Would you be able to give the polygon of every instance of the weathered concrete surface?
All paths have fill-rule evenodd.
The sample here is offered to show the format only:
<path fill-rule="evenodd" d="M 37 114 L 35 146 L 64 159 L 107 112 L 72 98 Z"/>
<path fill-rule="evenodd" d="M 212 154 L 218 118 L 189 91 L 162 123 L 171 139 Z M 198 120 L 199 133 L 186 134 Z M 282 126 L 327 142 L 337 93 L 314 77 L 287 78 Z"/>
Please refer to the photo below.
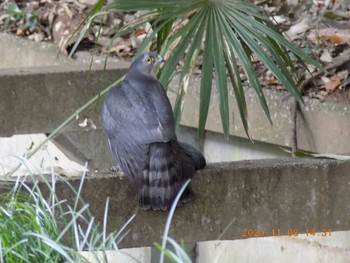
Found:
<path fill-rule="evenodd" d="M 86 169 L 84 160 L 80 161 L 85 165 L 81 165 L 69 159 L 52 141 L 48 141 L 39 151 L 30 158 L 30 161 L 24 159 L 28 155 L 28 150 L 38 146 L 43 141 L 47 138 L 45 134 L 31 134 L 29 135 L 17 135 L 10 137 L 0 138 L 0 180 L 6 180 L 6 174 L 12 172 L 16 166 L 23 164 L 13 174 L 14 177 L 18 176 L 36 174 L 49 174 L 53 171 L 57 174 L 63 174 L 69 176 L 81 176 Z"/>
<path fill-rule="evenodd" d="M 321 102 L 317 100 L 312 100 L 308 99 L 305 106 L 301 108 L 301 114 L 298 115 L 298 142 L 303 148 L 318 152 L 331 152 L 343 154 L 350 154 L 350 110 L 350 103 Z"/>
<path fill-rule="evenodd" d="M 0 33 L 0 46 L 2 51 L 0 54 L 0 69 L 6 68 L 31 67 L 42 66 L 40 67 L 51 66 L 57 66 L 63 63 L 69 63 L 72 62 L 64 57 L 66 56 L 58 56 L 59 50 L 57 46 L 50 44 L 52 43 L 43 42 L 39 44 L 33 41 L 29 41 L 19 37 L 4 33 Z"/>
<path fill-rule="evenodd" d="M 93 61 L 93 70 L 89 72 L 90 57 L 86 54 L 77 53 L 77 60 L 68 59 L 62 55 L 57 57 L 58 49 L 54 44 L 44 42 L 37 43 L 7 34 L 0 33 L 0 47 L 8 52 L 0 52 L 0 119 L 0 136 L 9 136 L 13 134 L 24 134 L 40 132 L 50 132 L 78 108 L 86 102 L 100 90 L 113 82 L 125 71 L 129 64 L 110 58 L 109 68 L 115 69 L 106 72 L 105 79 L 100 69 L 104 62 L 104 57 L 95 57 Z M 301 107 L 303 119 L 299 114 L 298 123 L 298 141 L 301 149 L 321 152 L 350 153 L 350 105 L 345 103 L 322 102 L 306 99 L 305 107 Z M 291 99 L 286 92 L 270 90 L 264 90 L 271 112 L 274 125 L 271 127 L 257 102 L 256 96 L 250 89 L 246 89 L 247 103 L 249 111 L 249 118 L 250 132 L 255 140 L 283 146 L 290 146 L 291 120 L 289 110 Z M 186 98 L 182 124 L 191 127 L 195 127 L 198 121 L 199 89 L 199 79 L 197 75 L 193 80 Z M 207 129 L 214 132 L 222 132 L 215 89 L 213 89 L 212 98 L 207 125 Z M 239 116 L 232 90 L 230 90 L 231 120 L 231 135 L 246 138 Z M 175 80 L 167 93 L 174 103 L 177 92 L 178 80 Z M 87 117 L 98 123 L 98 118 L 95 112 L 86 112 L 82 118 Z M 77 130 L 79 127 L 76 122 L 65 130 L 73 129 Z"/>
<path fill-rule="evenodd" d="M 152 248 L 150 247 L 145 247 L 141 248 L 129 248 L 118 250 L 117 251 L 111 250 L 105 251 L 105 254 L 101 252 L 84 252 L 80 253 L 86 258 L 87 262 L 91 263 L 110 262 L 132 263 L 139 262 L 146 263 L 150 263 L 151 261 L 151 252 Z M 107 260 L 105 260 L 104 256 L 106 256 Z"/>
<path fill-rule="evenodd" d="M 289 229 L 297 229 L 301 233 L 308 229 L 312 228 L 319 233 L 324 228 L 334 231 L 350 229 L 350 194 L 350 162 L 327 160 L 303 159 L 275 159 L 267 160 L 227 163 L 210 165 L 202 171 L 198 172 L 192 181 L 191 185 L 196 196 L 191 202 L 177 209 L 173 219 L 170 231 L 170 236 L 178 240 L 182 239 L 186 242 L 193 243 L 197 241 L 216 240 L 228 225 L 234 221 L 221 238 L 229 240 L 244 238 L 244 229 L 265 228 L 265 236 L 271 235 L 272 228 L 279 228 L 282 235 L 286 235 Z M 136 196 L 127 183 L 126 178 L 106 174 L 104 175 L 91 175 L 84 183 L 82 194 L 83 199 L 90 205 L 92 213 L 98 221 L 102 222 L 106 198 L 110 197 L 110 203 L 108 215 L 108 231 L 112 231 L 120 228 L 135 211 L 136 216 L 129 226 L 130 232 L 121 243 L 121 247 L 133 247 L 150 245 L 156 241 L 160 241 L 167 215 L 163 212 L 138 210 Z M 67 199 L 69 204 L 74 204 L 75 196 L 65 183 L 58 182 L 56 186 L 56 193 L 63 199 Z M 79 180 L 70 180 L 76 190 L 80 184 Z"/>
<path fill-rule="evenodd" d="M 55 137 L 53 141 L 50 141 L 30 159 L 30 165 L 23 165 L 15 172 L 14 176 L 43 173 L 44 174 L 49 172 L 53 169 L 56 173 L 71 176 L 81 175 L 87 161 L 90 171 L 101 170 L 107 170 L 116 163 L 109 149 L 107 138 L 101 129 L 83 129 L 79 132 L 73 131 L 66 131 Z M 232 136 L 227 140 L 220 134 L 206 132 L 205 137 L 203 141 L 198 141 L 196 129 L 180 126 L 177 133 L 179 140 L 190 143 L 195 146 L 200 147 L 208 163 L 215 162 L 223 162 L 252 159 L 260 159 L 288 157 L 290 155 L 277 146 L 259 142 L 252 143 L 248 140 Z M 32 134 L 28 135 L 17 135 L 10 137 L 0 138 L 0 151 L 3 155 L 0 158 L 0 179 L 15 168 L 20 162 L 16 156 L 26 156 L 28 149 L 36 147 L 47 137 L 43 134 Z"/>
<path fill-rule="evenodd" d="M 298 114 L 297 133 L 298 145 L 300 149 L 318 152 L 329 152 L 343 154 L 350 153 L 350 118 L 350 103 L 330 102 L 323 102 L 313 99 L 305 98 L 305 106 L 301 106 L 301 114 Z M 248 121 L 251 136 L 255 140 L 283 146 L 291 146 L 290 142 L 292 125 L 292 119 L 290 113 L 290 107 L 292 99 L 286 91 L 279 91 L 264 89 L 264 92 L 271 115 L 273 126 L 270 125 L 266 117 L 259 104 L 255 94 L 250 88 L 245 88 L 245 92 L 249 116 Z M 193 79 L 191 87 L 188 91 L 186 99 L 181 123 L 186 126 L 195 127 L 198 122 L 200 97 L 199 94 L 200 79 L 197 77 Z M 231 89 L 229 94 L 230 116 L 230 135 L 246 138 L 245 132 L 241 122 L 235 98 Z M 206 129 L 215 132 L 222 132 L 219 108 L 217 94 L 214 88 L 211 95 L 211 101 Z M 168 94 L 172 101 L 175 101 L 176 91 L 170 90 Z"/>
<path fill-rule="evenodd" d="M 350 231 L 320 232 L 311 234 L 311 229 L 308 235 L 299 233 L 297 236 L 281 236 L 252 238 L 236 240 L 219 240 L 198 242 L 194 248 L 195 255 L 190 256 L 192 262 L 201 263 L 224 262 L 232 262 L 249 263 L 254 262 L 265 263 L 278 263 L 282 262 L 287 263 L 301 262 L 316 263 L 329 263 L 327 262 L 348 263 L 350 256 Z M 135 259 L 144 263 L 159 262 L 159 254 L 152 253 L 160 250 L 149 247 L 142 247 L 140 248 L 128 248 L 115 251 L 107 251 L 108 262 L 136 262 Z M 89 251 L 81 253 L 91 262 L 97 262 Z M 185 243 L 187 250 L 189 246 Z M 173 251 L 173 248 L 168 248 Z"/>
<path fill-rule="evenodd" d="M 226 162 L 230 161 L 274 158 L 288 157 L 290 155 L 279 147 L 265 143 L 259 142 L 251 143 L 251 141 L 231 136 L 227 141 L 221 134 L 209 132 L 206 132 L 205 137 L 202 141 L 198 141 L 197 130 L 181 126 L 179 128 L 177 133 L 179 140 L 187 142 L 201 149 L 208 163 L 217 162 Z M 64 136 L 70 142 L 58 147 L 66 153 L 71 153 L 69 157 L 84 155 L 83 160 L 77 160 L 79 163 L 84 164 L 84 160 L 89 162 L 90 169 L 95 170 L 101 170 L 108 169 L 115 164 L 115 160 L 110 152 L 107 139 L 104 133 L 100 128 L 96 130 L 83 130 L 79 132 L 73 131 L 65 131 Z M 80 151 L 72 149 L 72 145 Z"/>
<path fill-rule="evenodd" d="M 0 71 L 0 92 L 1 96 L 0 109 L 0 136 L 9 136 L 15 134 L 40 133 L 50 133 L 62 122 L 93 97 L 106 87 L 125 74 L 125 68 L 121 62 L 121 69 L 108 70 L 104 71 L 104 69 L 88 71 L 84 68 L 72 70 L 71 68 L 58 67 L 44 68 L 37 68 L 14 70 L 9 69 Z M 72 124 L 72 128 L 83 130 L 88 128 L 79 128 L 78 123 L 84 121 L 85 117 L 80 115 L 81 119 Z M 98 114 L 93 109 L 88 113 L 94 119 L 98 121 Z"/>
<path fill-rule="evenodd" d="M 77 109 L 104 88 L 113 82 L 125 72 L 129 64 L 115 61 L 110 66 L 111 70 L 103 72 L 101 68 L 103 59 L 95 58 L 93 70 L 88 72 L 89 59 L 68 60 L 62 56 L 57 59 L 57 48 L 49 43 L 36 43 L 0 33 L 0 45 L 8 47 L 7 52 L 0 55 L 0 68 L 4 67 L 13 68 L 0 71 L 0 136 L 9 136 L 13 134 L 24 134 L 42 132 L 49 133 L 60 124 Z M 210 108 L 207 125 L 207 134 L 202 147 L 207 159 L 213 162 L 234 160 L 275 157 L 285 155 L 277 146 L 290 146 L 291 123 L 289 115 L 289 107 L 290 99 L 286 92 L 277 92 L 270 90 L 265 91 L 274 124 L 271 128 L 259 106 L 255 96 L 250 89 L 246 89 L 249 112 L 250 132 L 257 143 L 253 145 L 245 139 L 245 134 L 242 127 L 232 92 L 230 92 L 231 116 L 231 138 L 227 142 L 220 138 L 221 126 L 216 95 L 216 91 L 212 91 L 212 104 Z M 350 124 L 350 114 L 348 105 L 339 103 L 320 102 L 316 100 L 306 100 L 306 107 L 302 107 L 303 119 L 299 114 L 298 123 L 298 142 L 301 149 L 321 152 L 350 153 L 350 142 L 349 138 Z M 88 160 L 91 169 L 105 169 L 114 163 L 108 149 L 106 139 L 100 128 L 98 111 L 100 105 L 95 105 L 94 109 L 90 109 L 79 116 L 77 120 L 67 127 L 61 136 L 59 144 L 69 156 L 83 163 Z M 196 75 L 186 98 L 182 124 L 191 127 L 195 127 L 198 119 L 199 94 L 198 96 L 199 79 Z M 174 103 L 179 80 L 175 79 L 170 86 L 168 95 Z M 89 119 L 94 124 L 81 127 L 85 119 Z M 17 68 L 23 66 L 30 66 L 30 68 Z M 272 145 L 263 144 L 259 142 L 265 142 Z M 97 129 L 92 129 L 95 124 Z M 57 67 L 46 67 L 53 65 Z"/>
<path fill-rule="evenodd" d="M 350 254 L 350 231 L 342 231 L 340 232 L 332 232 L 331 236 L 322 236 L 323 233 L 316 233 L 315 236 L 310 235 L 300 234 L 296 237 L 292 236 L 274 237 L 251 238 L 243 240 L 225 241 L 217 241 L 199 242 L 197 245 L 197 257 L 195 262 L 200 263 L 225 262 L 233 262 L 248 263 L 252 262 L 267 263 L 277 263 L 281 262 L 288 263 L 302 262 L 315 263 L 326 263 L 330 262 L 345 263 L 349 262 Z"/>
<path fill-rule="evenodd" d="M 98 93 L 102 89 L 112 83 L 122 75 L 128 67 L 128 63 L 121 63 L 118 69 L 104 71 L 100 70 L 85 71 L 77 69 L 73 70 L 62 67 L 18 70 L 3 70 L 0 74 L 0 136 L 8 136 L 14 134 L 45 132 L 50 132 L 60 124 L 77 109 Z M 302 107 L 302 115 L 298 119 L 298 140 L 300 149 L 321 152 L 329 152 L 343 154 L 350 153 L 350 105 L 340 103 L 322 102 L 306 99 L 305 107 Z M 255 95 L 250 89 L 246 89 L 247 102 L 249 113 L 249 122 L 251 135 L 256 140 L 284 146 L 290 146 L 291 122 L 289 110 L 290 99 L 286 92 L 278 92 L 270 90 L 265 90 L 267 100 L 274 125 L 270 126 L 259 105 Z M 197 76 L 193 81 L 186 98 L 182 121 L 182 125 L 193 127 L 197 126 L 199 103 L 199 80 Z M 217 132 L 222 132 L 215 90 L 213 91 L 206 130 Z M 229 99 L 231 107 L 231 135 L 246 138 L 243 130 L 233 94 L 231 93 Z M 89 111 L 80 116 L 82 122 L 87 116 L 99 128 L 99 118 L 96 111 Z M 178 84 L 176 78 L 170 86 L 168 94 L 172 102 L 174 103 Z M 80 128 L 76 122 L 69 126 L 65 131 L 74 130 L 79 132 L 88 128 Z"/>
<path fill-rule="evenodd" d="M 70 59 L 65 55 L 60 52 L 58 46 L 50 42 L 37 42 L 13 35 L 13 34 L 4 33 L 0 32 L 0 48 L 3 52 L 0 53 L 0 69 L 7 69 L 11 68 L 16 69 L 20 68 L 49 67 L 57 66 L 74 67 L 80 67 L 85 66 L 85 69 L 89 69 L 90 65 L 94 68 L 103 66 L 105 62 L 105 57 L 103 56 L 95 55 L 91 60 L 91 53 L 87 52 L 79 51 L 74 54 L 74 59 Z M 108 66 L 117 65 L 120 61 L 115 58 L 108 58 Z"/>

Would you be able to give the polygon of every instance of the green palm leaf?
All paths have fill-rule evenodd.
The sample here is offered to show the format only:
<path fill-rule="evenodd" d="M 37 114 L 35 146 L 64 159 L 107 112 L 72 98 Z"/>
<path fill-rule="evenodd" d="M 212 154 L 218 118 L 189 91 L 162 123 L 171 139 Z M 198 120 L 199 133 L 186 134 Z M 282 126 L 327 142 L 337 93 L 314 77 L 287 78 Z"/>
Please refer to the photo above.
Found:
<path fill-rule="evenodd" d="M 184 100 L 191 77 L 197 65 L 198 56 L 202 55 L 202 69 L 200 88 L 199 135 L 202 136 L 204 132 L 209 108 L 213 79 L 214 79 L 224 135 L 229 136 L 230 119 L 229 115 L 230 107 L 228 98 L 229 90 L 228 80 L 231 83 L 244 128 L 249 138 L 248 114 L 243 87 L 239 72 L 239 67 L 243 70 L 251 87 L 256 94 L 259 102 L 268 119 L 272 123 L 267 103 L 262 89 L 253 67 L 252 54 L 259 58 L 263 63 L 281 83 L 297 100 L 302 101 L 301 96 L 292 74 L 293 68 L 293 63 L 288 54 L 293 54 L 303 62 L 313 64 L 320 69 L 320 65 L 292 43 L 285 39 L 272 23 L 264 12 L 250 1 L 242 0 L 220 0 L 215 1 L 203 0 L 115 0 L 106 9 L 129 11 L 146 10 L 146 14 L 137 19 L 120 31 L 116 36 L 121 36 L 130 32 L 139 25 L 148 21 L 153 25 L 153 30 L 146 38 L 137 53 L 141 53 L 149 43 L 158 37 L 158 49 L 162 55 L 166 55 L 167 62 L 159 75 L 160 80 L 166 87 L 178 68 L 179 62 L 184 61 L 181 70 L 178 94 L 174 108 L 176 122 L 179 123 L 184 105 Z"/>

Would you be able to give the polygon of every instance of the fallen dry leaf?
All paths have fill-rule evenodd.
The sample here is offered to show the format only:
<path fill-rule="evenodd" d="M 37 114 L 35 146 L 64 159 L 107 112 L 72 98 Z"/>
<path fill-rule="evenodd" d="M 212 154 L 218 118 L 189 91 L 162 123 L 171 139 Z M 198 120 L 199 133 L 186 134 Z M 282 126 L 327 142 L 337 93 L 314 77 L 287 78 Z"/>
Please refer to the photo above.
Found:
<path fill-rule="evenodd" d="M 267 85 L 275 85 L 279 84 L 278 80 L 273 76 L 269 76 L 271 77 L 267 77 L 266 81 Z"/>
<path fill-rule="evenodd" d="M 329 81 L 325 83 L 325 87 L 326 91 L 331 92 L 332 92 L 340 85 L 341 81 L 341 79 L 337 76 L 332 76 L 329 80 Z"/>
<path fill-rule="evenodd" d="M 310 25 L 310 17 L 306 15 L 306 16 L 297 23 L 290 27 L 284 34 L 289 38 L 293 40 L 298 38 L 302 35 L 309 29 Z"/>
<path fill-rule="evenodd" d="M 52 29 L 52 33 L 53 41 L 58 44 L 59 48 L 62 53 L 67 54 L 66 48 L 75 41 L 78 34 L 76 30 L 85 16 L 84 9 L 80 9 L 74 5 L 69 6 L 66 4 L 62 5 L 56 5 L 56 15 L 53 21 Z"/>
<path fill-rule="evenodd" d="M 18 27 L 16 31 L 16 34 L 17 36 L 22 35 L 24 31 L 22 27 Z"/>
<path fill-rule="evenodd" d="M 333 59 L 329 50 L 327 49 L 325 49 L 322 54 L 320 58 L 320 59 L 322 62 L 326 62 L 329 63 L 333 61 Z"/>
<path fill-rule="evenodd" d="M 145 30 L 144 28 L 138 28 L 134 30 L 133 33 L 135 37 L 136 35 L 136 37 L 141 35 L 147 32 Z"/>
<path fill-rule="evenodd" d="M 345 43 L 349 43 L 350 45 L 350 29 L 343 29 L 328 27 L 330 28 L 323 28 L 319 30 L 319 32 L 313 31 L 308 37 L 312 42 L 317 43 L 319 39 L 322 42 L 330 42 L 337 45 Z"/>
<path fill-rule="evenodd" d="M 341 44 L 343 42 L 340 36 L 336 34 L 328 34 L 324 35 L 320 35 L 320 40 L 323 42 L 330 42 L 337 45 Z"/>
<path fill-rule="evenodd" d="M 115 53 L 120 57 L 130 56 L 130 53 L 132 49 L 131 41 L 130 39 L 116 38 L 118 39 L 114 40 L 110 48 L 109 52 L 111 53 Z"/>
<path fill-rule="evenodd" d="M 28 39 L 33 40 L 36 42 L 40 42 L 44 40 L 45 36 L 43 32 L 38 32 L 40 33 L 35 33 L 31 35 L 28 36 Z"/>
<path fill-rule="evenodd" d="M 328 92 L 323 90 L 324 91 L 321 91 L 315 94 L 314 97 L 320 100 L 324 100 L 328 94 Z"/>

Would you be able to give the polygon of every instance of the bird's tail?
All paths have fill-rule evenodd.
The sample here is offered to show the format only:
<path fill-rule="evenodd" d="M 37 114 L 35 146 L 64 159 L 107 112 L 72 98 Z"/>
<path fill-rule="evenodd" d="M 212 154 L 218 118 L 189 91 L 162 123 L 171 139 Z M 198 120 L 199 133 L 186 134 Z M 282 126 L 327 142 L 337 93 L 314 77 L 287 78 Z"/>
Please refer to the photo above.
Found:
<path fill-rule="evenodd" d="M 178 142 L 179 144 L 179 146 L 182 152 L 191 159 L 194 165 L 196 170 L 203 169 L 206 165 L 206 160 L 202 153 L 193 146 L 187 143 L 183 142 Z"/>
<path fill-rule="evenodd" d="M 167 143 L 154 143 L 150 145 L 149 152 L 150 157 L 148 167 L 143 171 L 144 183 L 139 193 L 139 198 L 140 206 L 146 209 L 161 210 L 165 211 L 171 206 L 179 191 L 188 178 L 192 177 L 197 166 L 189 156 L 175 140 Z M 186 202 L 190 199 L 192 191 L 187 187 L 181 197 L 179 204 Z"/>

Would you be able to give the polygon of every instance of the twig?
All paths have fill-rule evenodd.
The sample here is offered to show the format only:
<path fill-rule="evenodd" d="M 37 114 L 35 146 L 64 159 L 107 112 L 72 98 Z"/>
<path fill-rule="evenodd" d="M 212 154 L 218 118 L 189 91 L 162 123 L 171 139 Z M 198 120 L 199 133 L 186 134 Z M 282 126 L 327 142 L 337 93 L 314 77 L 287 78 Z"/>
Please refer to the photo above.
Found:
<path fill-rule="evenodd" d="M 300 91 L 302 95 L 305 89 L 310 83 L 313 80 L 318 77 L 319 77 L 328 72 L 343 65 L 349 61 L 350 61 L 350 49 L 347 50 L 341 53 L 335 58 L 334 58 L 332 63 L 325 67 L 324 71 L 319 71 L 317 72 L 307 79 L 304 80 L 300 85 Z"/>

